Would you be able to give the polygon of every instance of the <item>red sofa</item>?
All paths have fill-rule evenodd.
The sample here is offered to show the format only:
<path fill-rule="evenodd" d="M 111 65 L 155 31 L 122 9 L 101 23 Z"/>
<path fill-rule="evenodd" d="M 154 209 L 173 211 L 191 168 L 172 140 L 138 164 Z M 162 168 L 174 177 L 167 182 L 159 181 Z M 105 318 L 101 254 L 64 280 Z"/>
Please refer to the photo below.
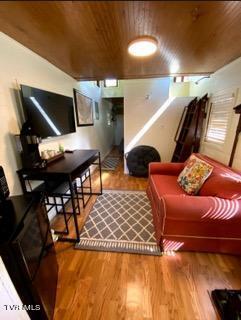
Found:
<path fill-rule="evenodd" d="M 215 252 L 235 254 L 241 254 L 241 174 L 222 164 L 201 154 L 194 154 L 199 158 L 211 164 L 214 168 L 211 175 L 205 182 L 199 192 L 197 196 L 190 196 L 181 188 L 177 182 L 177 177 L 184 167 L 186 163 L 150 163 L 147 193 L 151 203 L 156 240 L 163 251 L 181 250 L 190 251 Z"/>

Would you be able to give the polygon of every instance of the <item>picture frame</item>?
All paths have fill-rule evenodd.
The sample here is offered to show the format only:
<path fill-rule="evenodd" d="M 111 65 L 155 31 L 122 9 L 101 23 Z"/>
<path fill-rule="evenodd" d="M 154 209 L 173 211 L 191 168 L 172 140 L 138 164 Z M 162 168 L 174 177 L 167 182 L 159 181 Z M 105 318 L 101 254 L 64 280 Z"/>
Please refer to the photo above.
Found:
<path fill-rule="evenodd" d="M 94 101 L 94 105 L 95 117 L 96 120 L 99 120 L 99 103 L 96 101 Z"/>
<path fill-rule="evenodd" d="M 76 89 L 73 90 L 74 94 L 74 98 L 75 110 L 76 114 L 77 126 L 92 126 L 94 125 L 93 116 L 93 100 L 90 98 L 86 96 Z"/>

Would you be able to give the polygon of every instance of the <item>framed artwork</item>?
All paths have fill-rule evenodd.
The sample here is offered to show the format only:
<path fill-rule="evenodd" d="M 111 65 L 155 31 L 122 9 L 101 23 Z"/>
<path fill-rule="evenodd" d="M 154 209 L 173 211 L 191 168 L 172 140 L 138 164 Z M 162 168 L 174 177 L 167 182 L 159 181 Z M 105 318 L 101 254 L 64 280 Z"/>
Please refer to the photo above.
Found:
<path fill-rule="evenodd" d="M 99 120 L 99 106 L 98 102 L 95 101 L 94 103 L 95 117 L 96 120 Z"/>
<path fill-rule="evenodd" d="M 92 99 L 84 95 L 78 91 L 79 90 L 74 89 L 74 99 L 76 115 L 77 122 L 77 126 L 91 126 L 94 124 L 93 121 L 93 103 Z"/>

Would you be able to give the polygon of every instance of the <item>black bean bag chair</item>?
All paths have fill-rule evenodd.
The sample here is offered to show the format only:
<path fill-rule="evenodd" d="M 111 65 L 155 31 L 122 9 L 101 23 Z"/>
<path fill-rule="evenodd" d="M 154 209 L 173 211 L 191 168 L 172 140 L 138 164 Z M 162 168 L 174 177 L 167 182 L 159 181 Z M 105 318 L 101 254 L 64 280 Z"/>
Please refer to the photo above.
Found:
<path fill-rule="evenodd" d="M 126 155 L 126 161 L 129 172 L 130 175 L 138 177 L 147 177 L 148 175 L 148 166 L 150 162 L 160 162 L 161 160 L 160 156 L 157 150 L 154 147 L 142 145 L 134 148 L 128 153 Z"/>

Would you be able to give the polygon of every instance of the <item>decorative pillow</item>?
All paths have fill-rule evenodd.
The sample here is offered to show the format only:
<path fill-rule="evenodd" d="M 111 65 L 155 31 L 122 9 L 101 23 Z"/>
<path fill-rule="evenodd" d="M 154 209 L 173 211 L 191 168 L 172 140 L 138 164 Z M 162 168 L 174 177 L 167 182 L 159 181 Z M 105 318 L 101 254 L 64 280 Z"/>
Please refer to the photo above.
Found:
<path fill-rule="evenodd" d="M 213 166 L 202 160 L 193 155 L 192 155 L 188 161 L 186 165 L 182 171 L 179 175 L 177 181 L 179 184 L 184 190 L 184 191 L 190 195 L 196 195 L 202 186 L 205 181 L 210 175 L 212 173 L 213 167 Z"/>

